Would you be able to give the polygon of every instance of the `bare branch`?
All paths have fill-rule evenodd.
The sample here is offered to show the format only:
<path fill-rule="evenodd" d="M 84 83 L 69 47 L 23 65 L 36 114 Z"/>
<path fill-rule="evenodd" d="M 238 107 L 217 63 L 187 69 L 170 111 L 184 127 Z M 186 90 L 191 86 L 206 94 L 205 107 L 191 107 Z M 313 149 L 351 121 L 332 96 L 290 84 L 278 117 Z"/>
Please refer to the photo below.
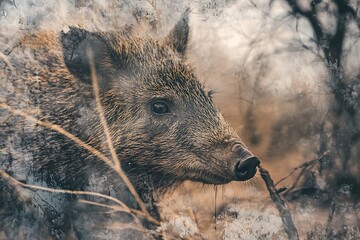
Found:
<path fill-rule="evenodd" d="M 292 9 L 292 13 L 296 15 L 299 14 L 306 18 L 310 23 L 313 29 L 316 36 L 317 41 L 321 44 L 325 39 L 324 40 L 325 37 L 320 21 L 317 19 L 315 11 L 315 7 L 313 6 L 312 10 L 305 10 L 300 7 L 297 1 L 298 0 L 286 0 L 291 8 Z"/>
<path fill-rule="evenodd" d="M 341 0 L 336 1 L 343 5 L 344 11 L 349 14 L 351 18 L 355 21 L 357 25 L 359 30 L 360 30 L 360 19 L 358 15 L 356 10 L 351 7 L 349 2 L 347 1 Z"/>
<path fill-rule="evenodd" d="M 329 150 L 325 152 L 321 155 L 321 156 L 317 158 L 304 163 L 294 168 L 289 174 L 278 181 L 275 185 L 276 186 L 288 178 L 296 171 L 300 169 L 307 168 L 310 166 L 311 166 L 316 163 L 318 163 L 323 160 L 326 156 L 328 156 L 331 151 Z"/>
<path fill-rule="evenodd" d="M 288 236 L 289 240 L 298 240 L 299 238 L 297 230 L 293 221 L 292 218 L 291 214 L 286 205 L 284 201 L 277 192 L 273 182 L 268 171 L 260 166 L 259 165 L 260 174 L 264 181 L 269 192 L 271 198 L 279 212 L 280 215 L 282 219 L 285 231 Z"/>

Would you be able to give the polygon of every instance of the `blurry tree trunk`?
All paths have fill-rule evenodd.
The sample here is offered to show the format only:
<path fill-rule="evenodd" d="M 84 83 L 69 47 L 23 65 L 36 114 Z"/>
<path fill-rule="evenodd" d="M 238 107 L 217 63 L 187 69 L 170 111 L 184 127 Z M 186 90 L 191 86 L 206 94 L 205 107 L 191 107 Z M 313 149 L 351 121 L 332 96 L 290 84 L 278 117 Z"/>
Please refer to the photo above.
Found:
<path fill-rule="evenodd" d="M 297 0 L 285 0 L 291 8 L 291 13 L 297 18 L 302 17 L 308 20 L 313 30 L 316 45 L 323 54 L 323 60 L 328 72 L 328 77 L 326 83 L 334 97 L 334 101 L 330 110 L 327 118 L 323 124 L 320 140 L 319 156 L 326 151 L 331 150 L 333 154 L 325 161 L 320 164 L 320 171 L 326 170 L 333 171 L 336 164 L 339 163 L 342 165 L 342 173 L 332 173 L 335 177 L 336 183 L 343 184 L 341 183 L 359 184 L 359 180 L 352 178 L 348 175 L 349 168 L 348 163 L 351 158 L 357 158 L 358 153 L 353 153 L 352 149 L 359 140 L 359 125 L 357 121 L 359 104 L 360 74 L 354 78 L 350 79 L 346 74 L 343 67 L 344 43 L 349 27 L 350 22 L 354 21 L 360 30 L 360 20 L 355 11 L 346 0 L 333 0 L 328 4 L 334 4 L 336 10 L 333 14 L 336 20 L 335 32 L 326 31 L 319 17 L 322 11 L 327 11 L 318 7 L 322 0 L 314 0 L 309 3 L 309 8 L 305 10 L 303 3 Z"/>

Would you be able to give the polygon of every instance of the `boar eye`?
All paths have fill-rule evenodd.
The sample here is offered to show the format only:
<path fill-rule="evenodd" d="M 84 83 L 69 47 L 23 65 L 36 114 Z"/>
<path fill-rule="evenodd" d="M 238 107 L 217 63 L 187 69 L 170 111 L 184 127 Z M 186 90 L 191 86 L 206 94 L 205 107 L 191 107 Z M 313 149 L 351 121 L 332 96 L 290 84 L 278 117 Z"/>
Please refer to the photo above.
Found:
<path fill-rule="evenodd" d="M 170 109 L 167 104 L 163 101 L 156 101 L 151 104 L 151 109 L 153 113 L 158 114 L 163 114 L 170 113 Z"/>

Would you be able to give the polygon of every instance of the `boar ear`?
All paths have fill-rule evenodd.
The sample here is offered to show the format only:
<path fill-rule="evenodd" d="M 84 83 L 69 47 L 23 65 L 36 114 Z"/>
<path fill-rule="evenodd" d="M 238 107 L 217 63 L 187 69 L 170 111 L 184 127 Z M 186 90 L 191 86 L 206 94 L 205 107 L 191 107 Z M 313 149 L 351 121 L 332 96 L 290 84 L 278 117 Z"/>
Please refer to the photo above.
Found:
<path fill-rule="evenodd" d="M 85 30 L 77 28 L 71 28 L 67 33 L 61 32 L 61 41 L 63 49 L 64 61 L 70 72 L 82 81 L 91 84 L 91 76 L 90 61 L 93 61 L 97 75 L 97 77 L 100 86 L 108 85 L 115 75 L 118 68 L 117 63 L 111 50 L 106 41 L 105 36 L 89 32 Z M 92 58 L 90 58 L 89 51 L 90 49 L 92 52 Z"/>
<path fill-rule="evenodd" d="M 166 43 L 168 44 L 176 51 L 182 56 L 184 56 L 186 51 L 189 37 L 189 15 L 190 11 L 188 8 L 183 14 L 182 16 L 178 22 L 169 34 L 166 39 Z"/>

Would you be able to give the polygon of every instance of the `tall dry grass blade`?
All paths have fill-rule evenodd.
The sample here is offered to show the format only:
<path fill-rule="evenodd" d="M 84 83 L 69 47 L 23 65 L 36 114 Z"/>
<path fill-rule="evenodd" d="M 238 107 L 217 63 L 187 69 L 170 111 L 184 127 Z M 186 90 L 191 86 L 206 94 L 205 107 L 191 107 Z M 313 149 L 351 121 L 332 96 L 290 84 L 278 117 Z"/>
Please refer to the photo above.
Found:
<path fill-rule="evenodd" d="M 100 119 L 105 135 L 108 146 L 112 157 L 114 162 L 114 166 L 115 170 L 123 180 L 136 200 L 139 206 L 143 213 L 150 216 L 140 197 L 139 196 L 130 180 L 122 169 L 120 164 L 120 160 L 117 155 L 112 141 L 110 133 L 101 103 L 100 99 L 98 82 L 94 62 L 93 52 L 91 48 L 87 48 L 87 54 L 89 58 L 90 69 L 91 73 L 91 77 L 96 104 Z"/>
<path fill-rule="evenodd" d="M 112 201 L 116 203 L 123 208 L 129 209 L 125 204 L 116 198 L 106 195 L 100 193 L 85 191 L 68 190 L 62 189 L 55 189 L 36 185 L 26 184 L 19 181 L 12 177 L 4 171 L 0 169 L 0 176 L 7 181 L 16 184 L 25 188 L 35 189 L 45 191 L 57 193 L 63 193 L 75 195 L 85 195 L 98 197 L 106 199 Z"/>
<path fill-rule="evenodd" d="M 124 208 L 117 205 L 110 205 L 99 203 L 94 201 L 90 201 L 82 199 L 81 198 L 78 202 L 86 204 L 92 205 L 109 209 L 113 211 L 114 212 L 124 212 L 128 213 L 133 217 L 134 217 L 136 223 L 140 224 L 140 222 L 138 218 L 137 218 L 135 214 L 133 214 L 132 209 L 128 208 Z"/>
<path fill-rule="evenodd" d="M 0 59 L 1 57 L 3 61 L 4 61 L 11 71 L 12 72 L 16 71 L 15 70 L 15 69 L 9 60 L 8 60 L 6 55 L 1 52 L 0 53 Z"/>
<path fill-rule="evenodd" d="M 23 190 L 19 184 L 17 184 L 17 181 L 11 181 L 7 180 L 12 178 L 11 177 L 0 169 L 0 177 L 4 176 L 3 178 L 7 181 L 8 185 L 12 187 L 18 194 L 18 196 L 17 196 L 20 200 L 21 201 L 27 203 L 25 202 L 29 202 L 30 198 L 24 194 L 22 190 Z"/>
<path fill-rule="evenodd" d="M 15 114 L 23 117 L 37 124 L 46 128 L 51 129 L 65 136 L 76 143 L 77 144 L 90 152 L 101 159 L 103 161 L 110 167 L 113 169 L 113 165 L 110 159 L 108 158 L 103 154 L 91 146 L 72 134 L 65 130 L 61 127 L 57 125 L 47 122 L 39 120 L 31 116 L 25 112 L 17 109 L 15 109 L 8 105 L 4 103 L 0 103 L 0 108 L 2 108 L 7 110 Z"/>
<path fill-rule="evenodd" d="M 114 211 L 119 211 L 126 212 L 130 214 L 134 217 L 136 223 L 141 224 L 137 216 L 135 215 L 138 215 L 144 217 L 145 217 L 144 213 L 143 213 L 140 211 L 126 206 L 126 208 L 123 208 L 119 206 L 109 205 L 96 202 L 92 201 L 84 200 L 85 199 L 80 199 L 79 202 L 87 204 L 93 205 L 110 209 Z M 158 223 L 154 222 L 152 223 L 156 224 Z"/>
<path fill-rule="evenodd" d="M 85 200 L 81 199 L 80 198 L 79 202 L 90 204 L 107 208 L 111 209 L 115 211 L 121 211 L 130 213 L 132 216 L 137 217 L 133 214 L 135 214 L 139 216 L 146 217 L 146 215 L 142 212 L 138 210 L 131 208 L 127 207 L 126 209 L 121 208 L 118 206 L 108 205 L 95 202 Z M 150 220 L 152 219 L 146 219 L 149 221 L 153 223 L 158 225 L 158 222 L 156 221 Z M 136 222 L 140 223 L 138 219 L 136 217 Z"/>

